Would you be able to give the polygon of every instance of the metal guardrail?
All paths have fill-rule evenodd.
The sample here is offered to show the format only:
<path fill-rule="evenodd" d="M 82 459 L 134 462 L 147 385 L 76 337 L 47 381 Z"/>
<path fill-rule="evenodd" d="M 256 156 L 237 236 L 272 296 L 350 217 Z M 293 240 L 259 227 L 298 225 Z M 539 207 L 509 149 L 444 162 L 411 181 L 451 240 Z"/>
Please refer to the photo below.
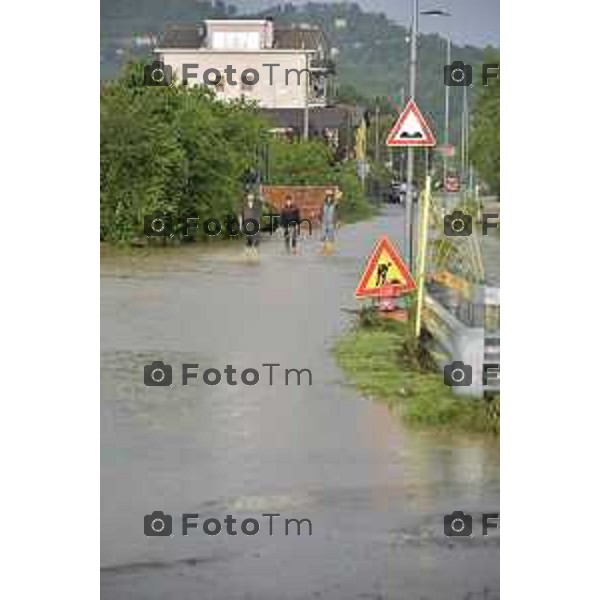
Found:
<path fill-rule="evenodd" d="M 472 214 L 475 222 L 479 214 L 473 210 L 484 208 L 486 212 L 495 212 L 492 198 L 481 198 L 481 205 L 477 201 L 464 204 L 465 199 L 442 196 L 431 199 L 431 212 L 426 226 L 428 239 L 424 277 L 426 282 L 423 318 L 423 323 L 429 334 L 428 346 L 441 371 L 445 365 L 459 361 L 471 366 L 473 379 L 471 386 L 456 386 L 452 389 L 458 394 L 479 397 L 499 391 L 500 338 L 498 248 L 499 241 L 483 236 L 474 225 L 471 235 L 460 236 L 447 234 L 444 225 L 445 216 L 463 205 L 465 214 Z"/>
<path fill-rule="evenodd" d="M 427 287 L 427 292 L 425 300 L 424 324 L 431 337 L 430 352 L 442 371 L 444 366 L 456 361 L 460 361 L 471 366 L 473 375 L 473 384 L 467 388 L 453 388 L 457 394 L 479 397 L 500 392 L 499 364 L 500 359 L 499 288 L 491 288 L 484 286 L 474 286 L 473 299 L 466 298 L 458 291 L 431 282 Z M 489 369 L 486 383 L 484 383 L 484 370 Z"/>
<path fill-rule="evenodd" d="M 484 395 L 483 384 L 483 366 L 484 344 L 483 327 L 470 327 L 461 322 L 458 318 L 446 309 L 439 301 L 428 295 L 425 299 L 424 321 L 425 327 L 431 336 L 429 340 L 429 352 L 436 362 L 441 372 L 446 366 L 458 361 L 471 368 L 471 381 L 469 385 L 455 386 L 452 391 L 458 395 L 480 398 Z"/>
<path fill-rule="evenodd" d="M 427 291 L 430 296 L 435 299 L 450 313 L 455 317 L 463 324 L 468 327 L 483 327 L 485 319 L 485 305 L 483 302 L 470 300 L 458 291 L 435 283 L 430 283 L 427 287 Z"/>

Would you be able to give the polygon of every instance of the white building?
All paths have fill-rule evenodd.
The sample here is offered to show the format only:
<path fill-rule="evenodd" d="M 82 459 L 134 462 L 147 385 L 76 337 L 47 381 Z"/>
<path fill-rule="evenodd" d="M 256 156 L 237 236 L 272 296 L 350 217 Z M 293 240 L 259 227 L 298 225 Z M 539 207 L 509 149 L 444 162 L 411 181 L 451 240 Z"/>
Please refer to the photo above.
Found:
<path fill-rule="evenodd" d="M 328 78 L 332 71 L 328 58 L 328 49 L 325 37 L 319 29 L 314 27 L 288 28 L 278 28 L 270 19 L 260 20 L 208 20 L 198 26 L 173 27 L 166 32 L 155 51 L 158 59 L 172 67 L 175 80 L 180 83 L 185 79 L 188 85 L 203 84 L 213 85 L 218 97 L 225 99 L 245 98 L 257 101 L 260 107 L 266 109 L 307 109 L 327 106 Z"/>

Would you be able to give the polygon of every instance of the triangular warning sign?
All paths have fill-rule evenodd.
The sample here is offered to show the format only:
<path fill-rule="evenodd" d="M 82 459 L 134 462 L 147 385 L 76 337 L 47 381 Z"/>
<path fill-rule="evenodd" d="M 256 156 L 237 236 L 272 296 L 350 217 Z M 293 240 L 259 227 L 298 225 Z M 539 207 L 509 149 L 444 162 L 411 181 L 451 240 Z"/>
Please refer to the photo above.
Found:
<path fill-rule="evenodd" d="M 392 285 L 396 296 L 416 289 L 416 285 L 407 266 L 387 237 L 383 236 L 378 242 L 369 260 L 355 293 L 356 298 L 375 296 L 380 296 L 382 286 L 388 284 Z"/>
<path fill-rule="evenodd" d="M 395 123 L 388 136 L 386 142 L 387 146 L 405 146 L 428 147 L 436 145 L 436 140 L 432 131 L 413 99 L 411 98 Z"/>

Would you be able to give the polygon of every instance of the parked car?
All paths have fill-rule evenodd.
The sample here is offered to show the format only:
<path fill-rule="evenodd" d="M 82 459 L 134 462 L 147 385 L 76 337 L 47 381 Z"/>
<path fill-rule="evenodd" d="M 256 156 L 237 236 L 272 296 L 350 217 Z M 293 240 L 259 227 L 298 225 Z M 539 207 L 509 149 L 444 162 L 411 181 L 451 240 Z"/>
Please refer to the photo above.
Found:
<path fill-rule="evenodd" d="M 388 193 L 388 202 L 392 204 L 402 204 L 404 201 L 404 195 L 402 191 L 400 182 L 391 182 Z"/>
<path fill-rule="evenodd" d="M 390 185 L 388 196 L 388 201 L 393 204 L 401 204 L 401 205 L 405 203 L 408 186 L 407 186 L 406 182 L 401 182 L 393 181 Z"/>

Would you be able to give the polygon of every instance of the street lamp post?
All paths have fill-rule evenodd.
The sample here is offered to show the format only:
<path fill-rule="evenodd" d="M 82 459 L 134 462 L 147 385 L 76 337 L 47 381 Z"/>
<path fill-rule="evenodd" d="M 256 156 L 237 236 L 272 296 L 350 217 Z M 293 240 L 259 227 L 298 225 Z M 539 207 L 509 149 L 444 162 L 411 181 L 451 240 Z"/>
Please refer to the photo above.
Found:
<path fill-rule="evenodd" d="M 310 73 L 305 77 L 305 102 L 303 116 L 303 138 L 306 142 L 309 138 L 309 92 L 310 88 L 309 84 L 311 78 Z M 306 54 L 306 65 L 308 69 L 310 66 L 310 54 Z"/>
<path fill-rule="evenodd" d="M 412 19 L 410 46 L 409 77 L 409 98 L 415 99 L 416 93 L 417 63 L 417 50 L 418 20 L 419 14 L 430 16 L 451 16 L 449 12 L 439 9 L 419 11 L 419 0 L 413 0 Z M 410 146 L 407 149 L 407 195 L 405 217 L 405 246 L 407 249 L 406 257 L 410 268 L 413 269 L 413 235 L 412 208 L 414 184 L 414 148 Z M 448 143 L 449 117 L 449 91 L 446 87 L 445 141 L 446 145 Z M 450 50 L 450 39 L 448 36 L 448 44 L 447 49 L 448 57 Z M 446 170 L 446 158 L 444 164 Z"/>
<path fill-rule="evenodd" d="M 449 96 L 450 88 L 446 84 L 445 89 L 444 136 L 445 150 L 443 156 L 443 185 L 445 185 L 448 167 L 448 158 L 447 154 L 449 145 Z M 451 64 L 451 40 L 449 35 L 446 41 L 446 63 L 447 65 Z"/>
<path fill-rule="evenodd" d="M 379 130 L 379 118 L 380 112 L 379 103 L 376 99 L 375 118 L 375 162 L 379 164 L 380 156 L 380 151 Z"/>
<path fill-rule="evenodd" d="M 463 86 L 462 108 L 461 117 L 461 179 L 464 183 L 467 177 L 467 171 L 469 163 L 469 158 L 468 154 L 469 150 L 469 119 L 470 121 L 469 112 L 467 86 Z"/>
<path fill-rule="evenodd" d="M 412 210 L 414 183 L 414 148 L 408 145 L 407 152 L 407 191 L 405 217 L 405 239 L 406 257 L 411 271 L 413 267 L 412 229 Z M 409 98 L 414 99 L 416 94 L 417 45 L 418 19 L 419 11 L 418 0 L 413 0 L 413 8 L 410 47 L 409 76 Z"/>

